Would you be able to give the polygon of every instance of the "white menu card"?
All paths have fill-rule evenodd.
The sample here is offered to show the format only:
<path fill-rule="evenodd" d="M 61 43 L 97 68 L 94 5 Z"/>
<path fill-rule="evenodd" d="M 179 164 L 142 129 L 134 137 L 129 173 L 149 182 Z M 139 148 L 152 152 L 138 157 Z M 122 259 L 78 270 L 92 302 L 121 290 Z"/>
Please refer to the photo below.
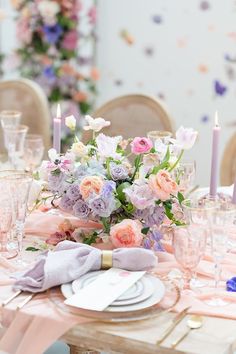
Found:
<path fill-rule="evenodd" d="M 98 311 L 102 311 L 107 308 L 110 304 L 120 296 L 129 288 L 141 278 L 146 272 L 144 271 L 130 271 L 114 268 L 110 268 L 110 269 L 97 277 L 94 281 L 83 288 L 71 297 L 65 300 L 65 304 L 76 307 L 85 309 Z"/>

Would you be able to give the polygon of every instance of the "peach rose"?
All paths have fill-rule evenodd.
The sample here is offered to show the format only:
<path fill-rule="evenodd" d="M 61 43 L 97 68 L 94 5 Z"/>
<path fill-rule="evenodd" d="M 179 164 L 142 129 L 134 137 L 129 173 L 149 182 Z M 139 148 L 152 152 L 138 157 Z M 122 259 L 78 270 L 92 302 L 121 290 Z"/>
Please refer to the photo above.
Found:
<path fill-rule="evenodd" d="M 149 178 L 149 186 L 154 193 L 157 198 L 163 201 L 169 199 L 171 194 L 176 194 L 177 190 L 178 192 L 178 187 L 177 183 L 173 180 L 168 172 L 164 170 L 160 170 L 156 175 L 151 175 Z"/>
<path fill-rule="evenodd" d="M 98 176 L 88 176 L 82 179 L 80 186 L 80 192 L 82 196 L 82 197 L 85 201 L 92 193 L 99 194 L 103 186 L 104 182 L 102 178 Z"/>
<path fill-rule="evenodd" d="M 127 247 L 136 247 L 141 245 L 143 239 L 143 235 L 141 231 L 142 230 L 142 226 L 141 222 L 137 220 L 126 219 L 121 222 L 111 227 L 110 234 L 110 238 L 112 243 L 116 248 Z"/>

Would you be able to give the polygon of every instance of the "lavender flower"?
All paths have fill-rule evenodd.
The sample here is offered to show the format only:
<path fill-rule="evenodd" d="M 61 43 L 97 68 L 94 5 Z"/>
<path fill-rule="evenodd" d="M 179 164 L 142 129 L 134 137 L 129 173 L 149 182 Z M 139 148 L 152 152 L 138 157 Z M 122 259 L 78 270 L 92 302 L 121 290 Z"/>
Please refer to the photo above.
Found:
<path fill-rule="evenodd" d="M 160 226 L 163 221 L 165 217 L 165 212 L 163 207 L 161 206 L 156 205 L 155 207 L 149 209 L 149 212 L 144 219 L 146 225 L 150 227 L 154 226 Z"/>
<path fill-rule="evenodd" d="M 87 219 L 91 211 L 89 207 L 86 202 L 85 202 L 81 199 L 75 203 L 73 207 L 73 211 L 75 216 L 81 219 Z"/>
<path fill-rule="evenodd" d="M 54 194 L 54 192 L 62 194 L 66 191 L 68 187 L 68 183 L 66 181 L 67 177 L 64 172 L 60 172 L 57 174 L 49 174 L 48 181 L 49 188 Z"/>
<path fill-rule="evenodd" d="M 111 214 L 116 208 L 116 202 L 114 196 L 106 197 L 99 196 L 94 198 L 89 201 L 89 205 L 92 211 L 95 216 L 105 217 L 109 217 Z"/>
<path fill-rule="evenodd" d="M 116 188 L 116 186 L 115 182 L 111 181 L 106 181 L 104 184 L 101 195 L 102 195 L 103 198 L 109 198 L 113 195 L 112 194 Z"/>
<path fill-rule="evenodd" d="M 165 212 L 163 207 L 161 206 L 156 205 L 155 207 L 152 207 L 144 209 L 143 210 L 137 209 L 134 214 L 136 218 L 144 221 L 145 225 L 145 226 L 149 227 L 156 226 L 160 226 L 163 221 L 165 216 Z"/>
<path fill-rule="evenodd" d="M 58 24 L 51 26 L 46 26 L 48 25 L 43 26 L 43 31 L 45 35 L 47 41 L 51 44 L 55 44 L 58 40 L 60 37 L 62 33 L 62 27 Z"/>
<path fill-rule="evenodd" d="M 56 77 L 54 69 L 52 66 L 48 66 L 44 68 L 43 72 L 44 76 L 48 78 L 49 80 L 54 81 L 56 80 Z"/>
<path fill-rule="evenodd" d="M 128 177 L 128 173 L 127 169 L 124 165 L 120 164 L 117 164 L 113 162 L 111 162 L 109 166 L 110 168 L 110 172 L 111 176 L 114 181 L 121 180 L 123 180 L 127 178 Z"/>
<path fill-rule="evenodd" d="M 74 201 L 78 201 L 76 200 L 81 199 L 80 189 L 79 188 L 79 184 L 77 183 L 73 183 L 68 189 L 66 193 L 69 198 Z"/>
<path fill-rule="evenodd" d="M 153 248 L 152 247 L 152 244 L 150 239 L 146 237 L 143 242 L 143 244 L 144 248 L 149 249 Z"/>
<path fill-rule="evenodd" d="M 67 195 L 64 195 L 61 199 L 59 205 L 61 209 L 67 212 L 71 212 L 73 210 L 74 202 L 74 201 L 70 199 Z"/>

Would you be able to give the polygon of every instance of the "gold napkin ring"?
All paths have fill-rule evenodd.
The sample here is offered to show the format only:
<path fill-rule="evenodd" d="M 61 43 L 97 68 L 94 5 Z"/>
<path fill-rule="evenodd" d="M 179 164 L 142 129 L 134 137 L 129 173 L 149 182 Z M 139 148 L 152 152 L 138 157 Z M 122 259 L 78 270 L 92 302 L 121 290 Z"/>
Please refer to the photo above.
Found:
<path fill-rule="evenodd" d="M 112 251 L 108 250 L 102 250 L 101 263 L 101 269 L 107 269 L 111 268 L 113 264 L 112 259 Z"/>

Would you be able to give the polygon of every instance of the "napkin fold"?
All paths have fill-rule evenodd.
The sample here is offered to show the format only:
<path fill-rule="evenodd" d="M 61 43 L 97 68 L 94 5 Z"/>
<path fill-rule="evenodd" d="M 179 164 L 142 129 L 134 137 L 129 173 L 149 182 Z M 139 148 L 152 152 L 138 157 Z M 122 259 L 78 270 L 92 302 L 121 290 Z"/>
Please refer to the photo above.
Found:
<path fill-rule="evenodd" d="M 47 251 L 43 253 L 32 267 L 32 268 L 24 272 L 13 273 L 12 277 L 17 280 L 14 285 L 14 289 L 33 292 L 33 293 L 42 292 L 52 287 L 75 280 L 87 272 L 101 269 L 101 259 L 102 251 L 88 245 L 67 241 L 63 241 L 58 244 L 53 251 Z M 113 250 L 113 267 L 134 271 L 149 270 L 157 265 L 157 258 L 152 251 L 140 248 L 122 248 Z"/>

